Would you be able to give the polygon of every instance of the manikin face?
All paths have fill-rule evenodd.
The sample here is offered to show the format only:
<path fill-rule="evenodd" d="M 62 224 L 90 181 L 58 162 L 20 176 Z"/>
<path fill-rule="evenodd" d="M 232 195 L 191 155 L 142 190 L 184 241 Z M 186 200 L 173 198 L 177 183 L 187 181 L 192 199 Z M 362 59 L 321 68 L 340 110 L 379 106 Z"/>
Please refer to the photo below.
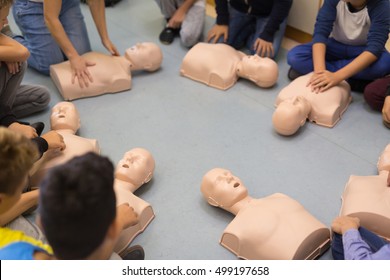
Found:
<path fill-rule="evenodd" d="M 311 109 L 311 105 L 303 96 L 297 96 L 291 99 L 288 99 L 280 103 L 274 113 L 272 119 L 275 130 L 280 134 L 285 135 L 291 135 L 295 133 L 299 128 L 301 126 L 305 123 L 309 113 Z"/>
<path fill-rule="evenodd" d="M 0 28 L 2 28 L 8 23 L 8 19 L 7 18 L 9 14 L 10 6 L 11 5 L 6 5 L 8 6 L 3 6 L 5 7 L 0 8 Z"/>
<path fill-rule="evenodd" d="M 260 86 L 268 86 L 273 85 L 276 81 L 278 77 L 278 68 L 276 63 L 272 59 L 268 58 L 264 58 L 257 55 L 251 55 L 249 56 L 244 56 L 239 64 L 238 63 L 237 70 L 239 76 L 244 77 L 254 82 Z"/>
<path fill-rule="evenodd" d="M 151 43 L 145 42 L 147 43 L 138 43 L 134 46 L 126 50 L 125 55 L 126 58 L 132 62 L 132 68 L 141 69 L 152 71 L 156 70 L 160 67 L 162 60 L 162 53 L 158 45 Z"/>
<path fill-rule="evenodd" d="M 215 168 L 206 173 L 202 181 L 201 190 L 204 196 L 208 201 L 211 205 L 223 207 L 228 207 L 232 206 L 243 199 L 248 196 L 247 189 L 242 183 L 240 179 L 236 177 L 228 170 L 219 168 Z"/>
<path fill-rule="evenodd" d="M 147 150 L 140 148 L 135 148 L 125 153 L 123 157 L 119 162 L 116 168 L 115 177 L 117 179 L 131 183 L 134 186 L 138 187 L 145 183 L 149 182 L 152 178 L 155 166 L 155 162 L 151 154 Z"/>
<path fill-rule="evenodd" d="M 73 103 L 69 102 L 60 102 L 53 107 L 52 110 L 50 121 L 51 121 L 51 129 L 53 130 L 70 129 L 74 131 L 75 132 L 79 129 L 80 125 L 80 121 L 78 112 L 76 108 Z"/>

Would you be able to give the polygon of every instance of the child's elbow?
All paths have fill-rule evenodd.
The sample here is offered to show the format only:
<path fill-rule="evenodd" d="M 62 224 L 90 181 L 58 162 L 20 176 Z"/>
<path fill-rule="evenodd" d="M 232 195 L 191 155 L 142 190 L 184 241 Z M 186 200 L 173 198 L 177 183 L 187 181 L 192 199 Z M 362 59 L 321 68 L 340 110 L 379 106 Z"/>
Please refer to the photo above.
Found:
<path fill-rule="evenodd" d="M 29 58 L 30 54 L 29 50 L 25 47 L 24 46 L 20 46 L 19 50 L 17 51 L 19 52 L 18 56 L 20 59 L 20 61 L 25 61 Z"/>

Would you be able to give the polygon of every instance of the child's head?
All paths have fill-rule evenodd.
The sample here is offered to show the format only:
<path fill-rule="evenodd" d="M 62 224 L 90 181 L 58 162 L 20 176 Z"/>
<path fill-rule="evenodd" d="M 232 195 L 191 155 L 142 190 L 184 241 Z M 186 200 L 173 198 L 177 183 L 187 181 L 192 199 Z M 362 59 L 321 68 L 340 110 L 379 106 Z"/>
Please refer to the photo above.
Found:
<path fill-rule="evenodd" d="M 23 189 L 26 183 L 27 183 L 28 173 L 36 160 L 38 159 L 38 151 L 36 146 L 32 141 L 21 134 L 12 131 L 4 127 L 0 127 L 0 214 L 5 212 L 19 200 Z"/>
<path fill-rule="evenodd" d="M 111 234 L 116 220 L 116 199 L 113 187 L 114 177 L 114 167 L 109 159 L 93 153 L 88 153 L 82 156 L 76 157 L 64 164 L 53 168 L 47 175 L 41 184 L 39 205 L 40 223 L 53 250 L 56 258 L 63 259 L 109 258 L 113 248 L 108 249 L 108 255 L 102 256 L 99 250 L 110 238 L 115 239 Z"/>
<path fill-rule="evenodd" d="M 6 24 L 8 23 L 7 16 L 8 18 L 10 6 L 12 5 L 13 1 L 14 0 L 0 0 L 0 28 L 1 28 Z"/>

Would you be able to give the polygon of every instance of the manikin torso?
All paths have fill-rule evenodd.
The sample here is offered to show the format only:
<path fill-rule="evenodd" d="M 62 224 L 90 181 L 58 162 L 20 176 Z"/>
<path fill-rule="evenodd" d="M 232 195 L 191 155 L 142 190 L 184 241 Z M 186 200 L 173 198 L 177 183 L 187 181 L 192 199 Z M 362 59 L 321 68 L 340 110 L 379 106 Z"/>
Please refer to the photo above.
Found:
<path fill-rule="evenodd" d="M 62 164 L 73 158 L 73 157 L 82 155 L 86 153 L 91 152 L 100 153 L 100 149 L 97 140 L 93 139 L 84 138 L 74 134 L 72 131 L 66 130 L 54 130 L 58 133 L 63 136 L 64 142 L 66 146 L 64 150 L 59 153 L 59 155 L 47 162 L 44 169 L 48 169 L 57 165 Z"/>
<path fill-rule="evenodd" d="M 117 166 L 115 174 L 114 188 L 117 200 L 117 206 L 127 202 L 134 210 L 137 213 L 139 222 L 133 226 L 127 228 L 122 231 L 114 248 L 114 252 L 121 253 L 126 249 L 137 235 L 143 232 L 153 219 L 155 215 L 151 205 L 134 194 L 135 191 L 150 180 L 154 171 L 155 164 L 152 155 L 147 150 L 140 148 L 136 148 L 127 152 Z"/>
<path fill-rule="evenodd" d="M 312 92 L 310 86 L 306 86 L 312 74 L 312 73 L 299 77 L 293 81 L 287 86 L 281 90 L 277 97 L 275 104 L 277 107 L 282 101 L 298 96 L 302 96 L 310 102 L 311 106 L 311 110 L 308 117 L 310 121 L 322 126 L 333 127 L 340 119 L 342 114 L 344 113 L 352 99 L 350 92 L 350 87 L 348 83 L 344 81 L 324 92 L 320 93 Z"/>
<path fill-rule="evenodd" d="M 255 199 L 247 195 L 246 189 L 240 180 L 225 169 L 213 169 L 204 176 L 201 189 L 204 196 L 211 205 L 220 207 L 236 216 L 224 231 L 220 240 L 221 245 L 228 249 L 240 258 L 247 259 L 283 259 L 287 260 L 294 259 L 315 259 L 329 248 L 330 240 L 330 232 L 328 228 L 314 217 L 299 203 L 286 195 L 278 193 L 259 199 Z M 222 206 L 222 204 L 229 205 L 231 206 Z M 234 200 L 234 204 L 230 204 Z"/>
<path fill-rule="evenodd" d="M 276 193 L 267 197 L 260 199 L 250 199 L 246 207 L 240 210 L 232 221 L 224 231 L 220 241 L 221 245 L 225 247 L 241 258 L 246 259 L 281 259 L 285 260 L 296 259 L 314 259 L 323 253 L 329 246 L 330 238 L 328 228 L 305 210 L 301 204 L 287 196 L 280 193 Z"/>
<path fill-rule="evenodd" d="M 350 176 L 349 180 L 346 185 L 342 197 L 342 206 L 340 211 L 340 215 L 348 215 L 358 217 L 362 226 L 383 237 L 390 240 L 390 188 L 387 184 L 388 173 L 390 160 L 390 146 L 388 145 L 378 161 L 378 167 L 379 175 L 371 176 Z"/>
<path fill-rule="evenodd" d="M 233 86 L 237 81 L 239 77 L 236 73 L 236 71 L 238 64 L 245 55 L 244 53 L 238 51 L 226 44 L 216 44 L 198 43 L 188 51 L 182 62 L 180 73 L 184 76 L 212 87 L 225 90 Z"/>
<path fill-rule="evenodd" d="M 97 64 L 88 68 L 93 79 L 93 82 L 90 82 L 88 87 L 81 88 L 77 80 L 72 84 L 71 79 L 70 62 L 66 61 L 61 63 L 50 66 L 50 75 L 54 83 L 65 100 L 72 100 L 80 98 L 96 96 L 108 93 L 115 93 L 131 89 L 131 81 L 130 62 L 124 56 L 113 56 L 95 52 L 90 52 L 82 55 L 87 61 L 95 62 Z"/>
<path fill-rule="evenodd" d="M 121 180 L 115 179 L 114 187 L 116 195 L 117 201 L 117 205 L 128 203 L 132 207 L 133 207 L 138 216 L 139 222 L 135 225 L 127 228 L 123 230 L 115 246 L 114 251 L 120 253 L 125 250 L 137 235 L 143 232 L 153 219 L 155 215 L 151 205 L 145 201 L 133 194 L 136 189 L 133 185 L 127 182 Z"/>

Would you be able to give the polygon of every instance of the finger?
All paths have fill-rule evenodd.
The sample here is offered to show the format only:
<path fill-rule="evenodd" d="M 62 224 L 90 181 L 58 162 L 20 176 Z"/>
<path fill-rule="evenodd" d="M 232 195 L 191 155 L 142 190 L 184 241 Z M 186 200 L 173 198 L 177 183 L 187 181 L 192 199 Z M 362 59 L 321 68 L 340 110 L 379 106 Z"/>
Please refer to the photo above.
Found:
<path fill-rule="evenodd" d="M 76 73 L 72 73 L 71 82 L 73 85 L 75 83 L 76 75 Z"/>
<path fill-rule="evenodd" d="M 81 88 L 85 87 L 84 86 L 81 75 L 79 74 L 77 74 L 77 78 L 80 89 Z"/>
<path fill-rule="evenodd" d="M 89 71 L 87 70 L 86 69 L 85 73 L 88 79 L 91 83 L 93 82 L 93 78 Z"/>

